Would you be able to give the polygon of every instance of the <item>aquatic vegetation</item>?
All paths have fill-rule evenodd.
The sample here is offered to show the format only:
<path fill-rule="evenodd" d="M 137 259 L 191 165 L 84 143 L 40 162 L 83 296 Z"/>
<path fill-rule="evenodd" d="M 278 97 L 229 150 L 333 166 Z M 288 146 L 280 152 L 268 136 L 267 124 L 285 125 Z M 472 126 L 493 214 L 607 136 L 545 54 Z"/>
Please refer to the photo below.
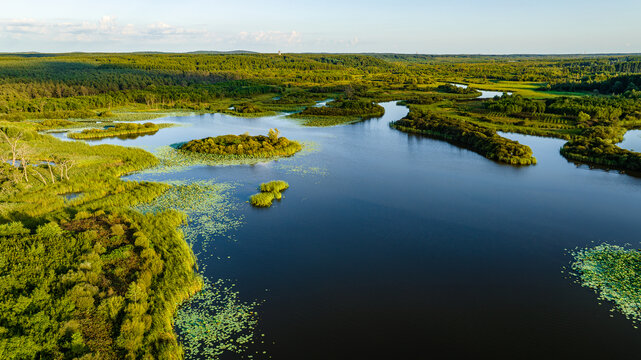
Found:
<path fill-rule="evenodd" d="M 250 205 L 257 207 L 270 207 L 272 204 L 274 199 L 281 200 L 282 196 L 282 192 L 289 188 L 289 184 L 286 182 L 281 180 L 277 180 L 266 183 L 262 183 L 259 188 L 261 192 L 253 195 L 250 198 Z"/>
<path fill-rule="evenodd" d="M 66 136 L 73 139 L 98 139 L 110 137 L 115 137 L 127 135 L 131 135 L 154 134 L 162 128 L 164 127 L 171 126 L 170 124 L 161 124 L 159 125 L 151 123 L 138 124 L 136 123 L 117 123 L 112 126 L 109 126 L 103 129 L 86 129 L 80 132 L 74 133 L 70 133 Z"/>
<path fill-rule="evenodd" d="M 315 175 L 324 176 L 328 174 L 327 170 L 323 168 L 317 167 L 310 167 L 298 165 L 279 164 L 278 167 L 284 171 L 291 174 L 308 175 Z"/>
<path fill-rule="evenodd" d="M 238 292 L 233 287 L 220 280 L 212 283 L 206 281 L 201 291 L 180 306 L 176 315 L 175 324 L 178 329 L 179 339 L 183 346 L 185 353 L 185 357 L 189 359 L 205 357 L 209 359 L 218 359 L 226 353 L 239 354 L 244 352 L 248 346 L 257 340 L 255 332 L 258 321 L 257 303 L 245 303 L 240 300 Z"/>
<path fill-rule="evenodd" d="M 273 161 L 277 159 L 284 159 L 277 157 L 257 157 L 238 155 L 219 155 L 205 154 L 182 151 L 170 146 L 163 146 L 155 149 L 153 152 L 159 162 L 158 166 L 146 169 L 140 172 L 147 174 L 165 174 L 179 172 L 194 166 L 224 166 L 247 165 L 253 165 Z"/>
<path fill-rule="evenodd" d="M 212 181 L 183 181 L 179 182 L 166 182 L 170 187 L 161 195 L 150 202 L 138 205 L 134 208 L 143 213 L 159 213 L 171 208 L 181 212 L 186 216 L 186 220 L 182 227 L 184 238 L 194 250 L 199 259 L 203 260 L 213 255 L 210 248 L 211 242 L 222 236 L 229 236 L 228 232 L 237 228 L 243 223 L 242 217 L 233 214 L 238 206 L 232 201 L 230 193 L 234 188 L 233 184 L 221 183 L 216 183 Z"/>
<path fill-rule="evenodd" d="M 571 267 L 582 286 L 592 289 L 597 292 L 600 300 L 612 302 L 615 309 L 634 322 L 641 321 L 641 251 L 609 244 L 602 244 L 592 248 L 580 249 L 573 252 L 574 261 Z"/>
<path fill-rule="evenodd" d="M 184 151 L 224 156 L 231 155 L 263 158 L 291 156 L 302 149 L 302 145 L 295 141 L 291 141 L 284 137 L 279 137 L 279 133 L 278 129 L 270 129 L 267 136 L 260 135 L 256 136 L 251 136 L 247 134 L 239 135 L 225 135 L 197 140 L 193 140 L 183 144 L 179 148 Z"/>

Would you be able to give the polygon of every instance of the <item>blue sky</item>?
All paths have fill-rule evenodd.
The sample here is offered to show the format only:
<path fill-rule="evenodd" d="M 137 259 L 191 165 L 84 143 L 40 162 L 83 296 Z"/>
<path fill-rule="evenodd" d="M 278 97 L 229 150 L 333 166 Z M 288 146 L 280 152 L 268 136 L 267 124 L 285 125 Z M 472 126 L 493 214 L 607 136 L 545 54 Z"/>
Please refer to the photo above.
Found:
<path fill-rule="evenodd" d="M 32 51 L 51 52 L 84 51 L 104 51 L 111 52 L 152 50 L 161 51 L 230 50 L 241 49 L 265 52 L 382 52 L 440 54 L 571 53 L 641 52 L 641 0 L 626 0 L 596 1 L 592 0 L 484 1 L 461 0 L 421 1 L 410 0 L 380 1 L 344 0 L 306 1 L 266 0 L 262 1 L 142 0 L 81 1 L 75 0 L 16 0 L 2 5 L 0 12 L 0 52 Z"/>

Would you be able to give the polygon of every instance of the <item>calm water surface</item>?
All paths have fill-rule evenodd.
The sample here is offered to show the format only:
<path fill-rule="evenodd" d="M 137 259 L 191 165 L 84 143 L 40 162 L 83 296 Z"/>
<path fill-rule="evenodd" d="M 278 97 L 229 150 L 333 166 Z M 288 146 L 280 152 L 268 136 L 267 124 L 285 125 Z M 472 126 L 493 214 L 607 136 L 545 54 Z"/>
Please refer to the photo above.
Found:
<path fill-rule="evenodd" d="M 268 344 L 263 347 L 273 359 L 403 359 L 446 358 L 462 355 L 471 358 L 597 358 L 614 359 L 638 355 L 641 333 L 619 314 L 610 317 L 609 306 L 599 306 L 595 294 L 573 283 L 562 270 L 572 260 L 565 250 L 604 242 L 639 245 L 639 210 L 641 206 L 641 179 L 571 164 L 558 154 L 563 140 L 504 134 L 532 147 L 539 165 L 519 168 L 497 164 L 474 153 L 436 140 L 402 133 L 389 128 L 388 123 L 406 115 L 407 109 L 385 102 L 386 116 L 351 125 L 328 128 L 304 128 L 281 117 L 250 119 L 213 115 L 160 119 L 155 122 L 174 121 L 188 126 L 161 129 L 156 135 L 129 140 L 110 139 L 97 142 L 152 148 L 202 137 L 233 133 L 265 134 L 268 128 L 278 127 L 287 138 L 315 142 L 316 152 L 257 166 L 196 167 L 170 175 L 146 175 L 145 179 L 213 179 L 238 183 L 234 196 L 240 205 L 239 212 L 245 223 L 232 234 L 237 241 L 217 239 L 213 250 L 223 260 L 207 259 L 206 276 L 234 280 L 243 299 L 265 301 L 260 310 L 260 325 Z M 251 208 L 245 201 L 261 181 L 284 179 L 291 185 L 283 200 L 267 210 Z M 289 171 L 282 165 L 321 168 L 325 174 L 307 174 Z"/>

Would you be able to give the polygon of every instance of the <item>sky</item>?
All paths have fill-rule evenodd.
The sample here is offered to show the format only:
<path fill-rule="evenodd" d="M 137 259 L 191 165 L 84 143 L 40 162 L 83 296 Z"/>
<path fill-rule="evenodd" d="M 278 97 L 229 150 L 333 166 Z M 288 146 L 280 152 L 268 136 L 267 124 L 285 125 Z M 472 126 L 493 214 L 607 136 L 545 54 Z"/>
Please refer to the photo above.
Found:
<path fill-rule="evenodd" d="M 381 52 L 435 54 L 536 54 L 641 53 L 641 0 L 484 0 L 397 0 L 393 1 L 359 0 L 290 1 L 286 0 L 208 0 L 92 0 L 0 0 L 0 52 L 70 52 L 74 51 L 97 52 L 160 51 L 182 52 L 202 50 L 218 51 L 245 50 L 261 52 L 338 52 L 342 53 Z"/>

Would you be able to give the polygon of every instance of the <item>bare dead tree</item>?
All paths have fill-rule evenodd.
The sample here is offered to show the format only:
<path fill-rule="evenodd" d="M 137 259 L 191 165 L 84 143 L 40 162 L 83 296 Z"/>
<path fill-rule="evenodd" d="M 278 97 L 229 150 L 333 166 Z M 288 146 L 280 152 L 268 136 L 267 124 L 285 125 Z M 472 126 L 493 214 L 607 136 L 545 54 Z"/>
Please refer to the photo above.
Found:
<path fill-rule="evenodd" d="M 63 176 L 68 180 L 70 179 L 68 173 L 70 168 L 71 169 L 72 168 L 74 164 L 73 160 L 68 159 L 64 159 L 60 164 L 61 170 L 61 176 Z"/>
<path fill-rule="evenodd" d="M 38 171 L 34 168 L 32 167 L 31 169 L 33 173 L 35 173 L 40 179 L 44 185 L 47 185 L 47 182 L 43 175 Z"/>
<path fill-rule="evenodd" d="M 56 164 L 56 160 L 53 156 L 52 158 L 46 160 L 47 164 L 47 165 L 51 179 L 51 183 L 55 183 L 55 178 L 51 164 L 52 163 Z"/>
<path fill-rule="evenodd" d="M 12 160 L 11 165 L 15 167 L 18 154 L 19 146 L 19 142 L 23 135 L 22 133 L 18 133 L 18 135 L 12 138 L 8 136 L 7 132 L 4 130 L 0 129 L 0 133 L 5 141 L 7 142 L 10 148 L 10 151 L 12 155 Z"/>
<path fill-rule="evenodd" d="M 28 174 L 27 169 L 29 164 L 30 158 L 29 160 L 30 152 L 27 148 L 23 146 L 17 149 L 15 155 L 16 157 L 17 155 L 20 159 L 20 164 L 23 170 L 23 175 L 25 179 L 25 182 L 29 182 Z"/>

